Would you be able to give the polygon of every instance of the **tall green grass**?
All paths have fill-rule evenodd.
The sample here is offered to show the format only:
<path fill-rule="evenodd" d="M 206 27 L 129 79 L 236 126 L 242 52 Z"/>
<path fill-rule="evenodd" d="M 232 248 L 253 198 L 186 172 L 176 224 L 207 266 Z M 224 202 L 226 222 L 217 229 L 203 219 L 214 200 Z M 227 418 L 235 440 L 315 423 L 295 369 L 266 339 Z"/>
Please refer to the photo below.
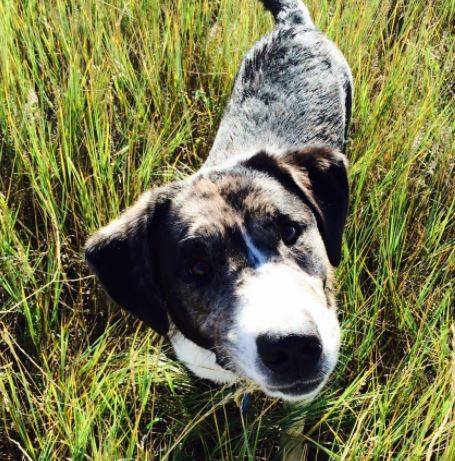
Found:
<path fill-rule="evenodd" d="M 239 62 L 253 41 L 272 28 L 272 21 L 255 0 L 51 0 L 1 0 L 0 11 L 0 459 L 4 460 L 126 460 L 222 460 L 279 458 L 284 446 L 283 433 L 293 434 L 292 443 L 300 445 L 305 459 L 455 460 L 454 385 L 454 184 L 453 101 L 450 89 L 454 64 L 453 39 L 454 4 L 449 0 L 308 1 L 316 23 L 339 45 L 352 67 L 355 80 L 355 102 L 349 151 L 352 198 L 342 266 L 338 271 L 340 314 L 343 324 L 343 352 L 336 373 L 324 392 L 309 405 L 289 406 L 254 393 L 250 410 L 243 416 L 237 404 L 244 390 L 216 388 L 191 377 L 181 364 L 173 361 L 169 345 L 107 301 L 82 263 L 81 248 L 88 233 L 115 216 L 145 189 L 194 172 L 208 153 Z"/>

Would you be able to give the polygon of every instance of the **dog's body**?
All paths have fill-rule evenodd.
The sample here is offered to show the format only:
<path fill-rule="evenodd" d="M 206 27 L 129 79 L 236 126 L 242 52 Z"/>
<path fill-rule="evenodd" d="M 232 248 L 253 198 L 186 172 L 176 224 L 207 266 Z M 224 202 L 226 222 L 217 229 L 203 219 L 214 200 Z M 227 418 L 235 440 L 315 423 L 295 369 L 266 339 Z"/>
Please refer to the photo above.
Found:
<path fill-rule="evenodd" d="M 337 48 L 315 28 L 306 8 L 299 0 L 271 0 L 262 2 L 274 14 L 277 24 L 275 30 L 257 42 L 245 57 L 237 76 L 233 92 L 208 159 L 200 171 L 186 180 L 145 193 L 136 204 L 90 239 L 86 249 L 87 260 L 113 299 L 162 334 L 168 334 L 178 357 L 197 375 L 221 383 L 232 383 L 242 377 L 258 383 L 267 394 L 291 400 L 312 397 L 323 386 L 336 363 L 339 345 L 339 330 L 332 291 L 332 267 L 339 263 L 341 256 L 341 240 L 348 202 L 345 150 L 351 108 L 352 90 L 350 69 Z"/>
<path fill-rule="evenodd" d="M 204 167 L 217 167 L 234 162 L 240 158 L 250 157 L 263 150 L 277 155 L 307 146 L 324 145 L 343 152 L 346 144 L 352 97 L 352 79 L 350 69 L 337 47 L 315 27 L 304 5 L 298 0 L 263 2 L 270 6 L 275 4 L 277 24 L 274 30 L 254 44 L 245 57 L 238 72 L 232 95 L 218 131 L 213 147 Z"/>

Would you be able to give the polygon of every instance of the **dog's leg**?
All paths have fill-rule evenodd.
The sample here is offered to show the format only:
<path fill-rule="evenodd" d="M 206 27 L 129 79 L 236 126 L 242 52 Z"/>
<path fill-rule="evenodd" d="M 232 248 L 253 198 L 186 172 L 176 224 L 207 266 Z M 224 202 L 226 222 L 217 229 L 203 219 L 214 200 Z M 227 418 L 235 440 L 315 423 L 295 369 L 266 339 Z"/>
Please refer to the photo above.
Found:
<path fill-rule="evenodd" d="M 308 452 L 307 447 L 303 440 L 302 433 L 302 424 L 295 424 L 295 425 L 282 433 L 280 442 L 280 446 L 282 454 L 282 461 L 306 461 L 308 458 Z"/>

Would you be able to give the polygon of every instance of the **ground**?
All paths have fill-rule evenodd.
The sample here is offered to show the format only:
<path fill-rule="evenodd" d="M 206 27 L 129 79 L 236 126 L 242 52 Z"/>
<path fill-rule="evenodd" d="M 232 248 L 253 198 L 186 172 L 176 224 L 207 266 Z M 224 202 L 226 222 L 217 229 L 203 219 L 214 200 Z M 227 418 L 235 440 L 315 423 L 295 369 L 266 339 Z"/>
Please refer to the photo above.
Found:
<path fill-rule="evenodd" d="M 81 255 L 86 235 L 115 216 L 145 189 L 195 172 L 209 151 L 241 57 L 251 44 L 273 25 L 256 0 L 54 0 L 0 1 L 0 449 L 1 460 L 156 460 L 279 460 L 283 433 L 292 431 L 307 460 L 455 459 L 453 363 L 453 281 L 455 265 L 453 119 L 453 3 L 449 0 L 368 0 L 313 0 L 308 2 L 315 21 L 338 44 L 352 66 L 355 83 L 355 100 L 348 154 L 350 160 L 351 206 L 343 248 L 343 262 L 338 271 L 338 296 L 343 330 L 342 354 L 337 370 L 324 392 L 310 404 L 290 406 L 254 393 L 248 412 L 242 416 L 237 403 L 243 394 L 242 387 L 222 389 L 194 379 L 173 357 L 169 345 L 110 302 L 88 272 Z"/>

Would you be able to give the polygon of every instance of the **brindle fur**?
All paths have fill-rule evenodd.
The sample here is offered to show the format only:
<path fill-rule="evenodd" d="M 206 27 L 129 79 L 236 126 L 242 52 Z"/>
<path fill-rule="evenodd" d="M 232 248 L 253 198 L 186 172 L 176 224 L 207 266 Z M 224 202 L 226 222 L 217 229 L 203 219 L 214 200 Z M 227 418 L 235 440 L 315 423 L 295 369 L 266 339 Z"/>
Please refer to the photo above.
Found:
<path fill-rule="evenodd" d="M 322 281 L 328 307 L 335 309 L 332 266 L 337 265 L 341 257 L 341 238 L 347 211 L 348 195 L 345 149 L 352 94 L 349 67 L 331 42 L 314 27 L 303 4 L 299 0 L 263 1 L 278 20 L 275 30 L 258 41 L 246 56 L 240 68 L 231 97 L 209 157 L 201 170 L 185 180 L 146 192 L 138 202 L 120 217 L 91 237 L 86 246 L 86 259 L 112 298 L 162 335 L 177 330 L 200 347 L 214 351 L 219 365 L 239 372 L 231 357 L 228 333 L 234 323 L 236 296 L 245 279 L 254 272 L 258 263 L 247 248 L 243 232 L 247 233 L 268 260 L 298 265 L 304 272 Z M 280 237 L 280 226 L 286 222 L 297 223 L 301 233 L 295 245 L 285 245 Z M 194 279 L 188 271 L 192 264 L 202 258 L 212 268 L 207 278 Z"/>

